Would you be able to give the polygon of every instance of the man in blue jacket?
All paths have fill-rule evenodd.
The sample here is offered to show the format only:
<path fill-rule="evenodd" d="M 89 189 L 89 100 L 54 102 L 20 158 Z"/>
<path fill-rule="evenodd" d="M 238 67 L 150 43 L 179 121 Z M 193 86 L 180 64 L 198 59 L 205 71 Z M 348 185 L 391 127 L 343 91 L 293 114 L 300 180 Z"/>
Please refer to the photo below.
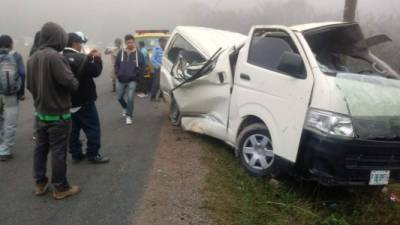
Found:
<path fill-rule="evenodd" d="M 6 76 L 4 75 L 12 76 L 13 71 L 15 72 L 16 78 L 13 83 L 8 82 L 8 89 L 1 88 L 0 99 L 0 161 L 6 161 L 12 158 L 12 153 L 15 143 L 17 123 L 19 105 L 18 107 L 18 98 L 21 91 L 22 83 L 24 80 L 25 74 L 25 70 L 22 57 L 19 53 L 12 51 L 13 47 L 13 41 L 11 37 L 7 35 L 2 35 L 0 38 L 0 76 Z M 1 77 L 2 88 L 3 87 L 7 86 L 2 83 L 6 80 Z M 9 68 L 10 66 L 14 68 Z"/>
<path fill-rule="evenodd" d="M 126 117 L 126 124 L 130 125 L 134 122 L 132 121 L 134 114 L 134 100 L 137 83 L 139 81 L 143 78 L 144 74 L 145 66 L 145 61 L 144 57 L 140 51 L 136 47 L 135 38 L 131 35 L 126 35 L 125 38 L 126 49 L 123 49 L 118 53 L 115 64 L 115 70 L 117 75 L 118 83 L 117 91 L 118 95 L 118 99 L 124 111 L 122 116 Z"/>
<path fill-rule="evenodd" d="M 155 48 L 154 48 L 151 60 L 151 62 L 154 68 L 154 72 L 152 84 L 151 93 L 151 100 L 154 101 L 159 97 L 160 81 L 160 70 L 165 47 L 166 47 L 167 40 L 164 38 L 160 38 L 159 41 L 159 46 Z"/>

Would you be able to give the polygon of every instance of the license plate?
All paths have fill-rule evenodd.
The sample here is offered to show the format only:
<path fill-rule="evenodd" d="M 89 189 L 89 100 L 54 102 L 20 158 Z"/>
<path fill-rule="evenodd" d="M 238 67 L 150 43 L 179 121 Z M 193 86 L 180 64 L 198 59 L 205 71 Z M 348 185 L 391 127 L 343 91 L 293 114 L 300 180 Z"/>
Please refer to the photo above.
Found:
<path fill-rule="evenodd" d="M 370 178 L 369 185 L 374 186 L 382 185 L 386 185 L 389 184 L 390 175 L 390 171 L 384 170 L 380 171 L 380 170 L 378 171 L 371 171 L 370 176 Z"/>

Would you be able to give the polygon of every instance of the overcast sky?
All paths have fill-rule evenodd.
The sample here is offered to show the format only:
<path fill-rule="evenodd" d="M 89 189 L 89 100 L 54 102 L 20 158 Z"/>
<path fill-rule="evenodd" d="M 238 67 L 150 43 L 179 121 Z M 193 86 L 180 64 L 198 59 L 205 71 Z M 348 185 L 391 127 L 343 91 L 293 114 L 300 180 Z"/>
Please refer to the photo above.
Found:
<path fill-rule="evenodd" d="M 223 9 L 244 10 L 253 7 L 261 2 L 280 1 L 284 0 L 153 0 L 151 1 L 141 0 L 66 0 L 62 1 L 56 0 L 1 0 L 0 27 L 0 33 L 7 33 L 18 37 L 25 36 L 32 36 L 36 30 L 39 30 L 42 24 L 47 21 L 54 21 L 64 26 L 67 31 L 76 31 L 80 30 L 86 32 L 90 38 L 99 41 L 110 42 L 110 37 L 121 36 L 127 33 L 132 32 L 136 29 L 151 28 L 171 28 L 185 22 L 184 16 L 190 15 L 188 5 L 194 2 L 199 2 L 207 4 L 214 9 Z M 367 13 L 371 12 L 375 14 L 390 13 L 399 13 L 394 10 L 400 9 L 400 1 L 396 0 L 359 0 L 359 9 L 360 13 Z M 312 4 L 316 10 L 331 11 L 333 10 L 339 12 L 343 8 L 344 0 L 303 0 Z"/>

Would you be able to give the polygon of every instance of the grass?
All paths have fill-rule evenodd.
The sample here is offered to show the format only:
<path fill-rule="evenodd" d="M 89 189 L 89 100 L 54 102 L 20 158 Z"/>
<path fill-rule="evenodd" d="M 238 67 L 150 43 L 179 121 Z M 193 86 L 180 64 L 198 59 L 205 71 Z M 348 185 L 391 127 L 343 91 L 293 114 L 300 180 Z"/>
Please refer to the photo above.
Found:
<path fill-rule="evenodd" d="M 291 225 L 393 225 L 400 224 L 400 204 L 391 202 L 388 196 L 379 190 L 359 189 L 351 191 L 347 189 L 333 188 L 325 188 L 313 183 L 303 183 L 295 182 L 290 177 L 283 181 L 268 181 L 264 179 L 251 177 L 242 169 L 229 148 L 217 141 L 207 138 L 202 138 L 206 152 L 203 160 L 209 166 L 209 172 L 206 179 L 207 183 L 203 195 L 205 197 L 204 206 L 215 223 L 219 225 L 280 225 L 284 224 Z M 389 186 L 389 193 L 395 193 L 400 194 L 400 186 Z"/>

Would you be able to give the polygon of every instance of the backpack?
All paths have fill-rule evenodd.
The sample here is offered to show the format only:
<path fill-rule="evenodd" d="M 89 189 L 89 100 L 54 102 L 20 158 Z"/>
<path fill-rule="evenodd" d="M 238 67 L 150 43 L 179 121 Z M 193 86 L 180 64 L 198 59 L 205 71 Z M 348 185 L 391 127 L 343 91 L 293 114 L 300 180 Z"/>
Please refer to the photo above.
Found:
<path fill-rule="evenodd" d="M 15 94 L 19 91 L 21 84 L 20 78 L 18 73 L 18 69 L 17 62 L 15 57 L 13 53 L 9 53 L 5 54 L 1 54 L 0 57 L 0 94 L 9 95 Z"/>

